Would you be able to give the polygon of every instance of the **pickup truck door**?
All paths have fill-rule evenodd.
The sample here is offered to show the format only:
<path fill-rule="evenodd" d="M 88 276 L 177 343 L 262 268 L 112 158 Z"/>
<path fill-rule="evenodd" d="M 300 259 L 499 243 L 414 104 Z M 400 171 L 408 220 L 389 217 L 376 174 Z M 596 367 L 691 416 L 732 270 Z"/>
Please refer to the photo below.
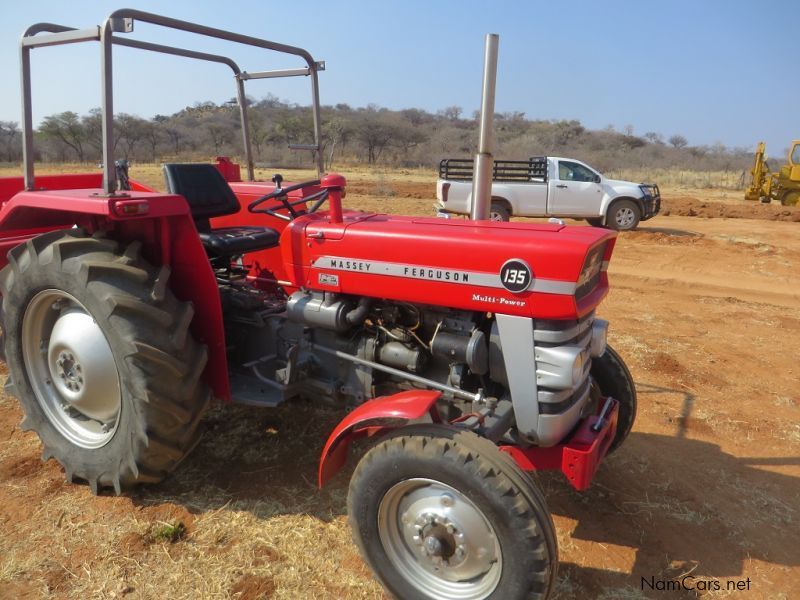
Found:
<path fill-rule="evenodd" d="M 598 181 L 601 176 L 584 165 L 575 161 L 559 160 L 554 175 L 549 181 L 550 190 L 548 208 L 548 214 L 560 216 L 599 216 L 602 199 L 602 190 Z"/>

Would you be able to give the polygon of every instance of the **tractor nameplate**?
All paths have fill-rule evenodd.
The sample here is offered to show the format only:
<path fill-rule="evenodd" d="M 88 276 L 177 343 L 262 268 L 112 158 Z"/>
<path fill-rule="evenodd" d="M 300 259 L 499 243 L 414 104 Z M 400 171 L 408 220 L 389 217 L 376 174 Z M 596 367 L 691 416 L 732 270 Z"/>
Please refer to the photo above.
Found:
<path fill-rule="evenodd" d="M 501 279 L 501 273 L 478 272 L 450 269 L 434 266 L 376 261 L 365 259 L 358 259 L 323 256 L 314 260 L 313 267 L 328 270 L 335 270 L 405 278 L 410 279 L 493 288 L 508 289 Z M 530 267 L 518 258 L 506 262 L 504 267 L 514 261 L 521 263 L 527 269 L 524 273 L 524 286 L 514 293 L 526 291 L 564 295 L 574 295 L 576 288 L 575 283 L 549 279 L 534 278 Z M 515 282 L 521 275 L 514 275 Z M 523 285 L 521 280 L 516 286 Z"/>

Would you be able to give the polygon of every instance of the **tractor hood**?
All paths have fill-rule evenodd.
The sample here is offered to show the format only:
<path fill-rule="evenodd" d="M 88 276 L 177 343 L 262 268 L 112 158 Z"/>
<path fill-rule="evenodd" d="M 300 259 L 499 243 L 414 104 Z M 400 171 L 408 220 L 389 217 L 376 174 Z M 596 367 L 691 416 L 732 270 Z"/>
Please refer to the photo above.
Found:
<path fill-rule="evenodd" d="M 296 218 L 282 233 L 281 246 L 287 275 L 294 286 L 314 290 L 375 297 L 480 311 L 550 319 L 577 318 L 593 310 L 606 294 L 608 286 L 605 270 L 615 241 L 616 233 L 596 228 L 534 223 L 510 223 L 406 217 L 372 213 L 346 212 L 343 223 L 329 224 L 326 212 Z"/>

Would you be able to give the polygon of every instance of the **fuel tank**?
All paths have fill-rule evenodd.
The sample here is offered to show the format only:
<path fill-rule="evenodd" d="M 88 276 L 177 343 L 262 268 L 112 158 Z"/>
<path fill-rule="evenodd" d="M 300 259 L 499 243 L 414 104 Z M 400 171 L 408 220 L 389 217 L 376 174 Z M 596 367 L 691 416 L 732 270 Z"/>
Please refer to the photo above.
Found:
<path fill-rule="evenodd" d="M 608 284 L 606 270 L 617 233 L 599 228 L 545 223 L 510 223 L 402 216 L 346 211 L 342 223 L 330 223 L 326 211 L 295 218 L 281 233 L 281 251 L 287 277 L 295 286 L 308 289 L 544 319 L 576 319 L 592 311 L 607 294 Z"/>

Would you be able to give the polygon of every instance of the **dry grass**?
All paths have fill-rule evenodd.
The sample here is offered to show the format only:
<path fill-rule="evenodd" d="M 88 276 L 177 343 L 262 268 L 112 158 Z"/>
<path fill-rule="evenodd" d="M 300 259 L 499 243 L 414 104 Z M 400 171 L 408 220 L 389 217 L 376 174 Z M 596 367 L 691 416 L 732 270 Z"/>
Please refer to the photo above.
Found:
<path fill-rule="evenodd" d="M 6 523 L 0 545 L 0 597 L 22 581 L 35 596 L 53 595 L 65 598 L 153 598 L 168 595 L 172 598 L 382 598 L 382 592 L 356 553 L 344 515 L 345 492 L 341 485 L 321 494 L 313 486 L 314 467 L 324 435 L 317 428 L 329 428 L 333 413 L 309 427 L 312 417 L 321 418 L 319 409 L 294 405 L 269 414 L 266 428 L 262 410 L 237 408 L 210 415 L 209 424 L 215 435 L 207 436 L 190 460 L 167 482 L 122 498 L 104 497 L 93 499 L 85 486 L 62 485 L 60 469 L 48 462 L 46 480 L 36 479 L 37 489 L 30 489 L 25 480 L 3 483 L 6 492 L 23 504 L 26 497 L 45 495 L 47 499 L 14 524 Z M 246 449 L 251 443 L 262 453 L 247 460 L 232 456 Z M 261 440 L 265 428 L 280 429 L 282 434 Z M 89 501 L 96 506 L 90 513 L 84 509 Z"/>
<path fill-rule="evenodd" d="M 605 173 L 609 177 L 637 182 L 654 182 L 663 188 L 743 190 L 741 171 L 694 171 L 675 168 L 664 169 L 642 168 L 627 168 L 613 170 Z M 748 178 L 745 178 L 745 186 Z"/>

